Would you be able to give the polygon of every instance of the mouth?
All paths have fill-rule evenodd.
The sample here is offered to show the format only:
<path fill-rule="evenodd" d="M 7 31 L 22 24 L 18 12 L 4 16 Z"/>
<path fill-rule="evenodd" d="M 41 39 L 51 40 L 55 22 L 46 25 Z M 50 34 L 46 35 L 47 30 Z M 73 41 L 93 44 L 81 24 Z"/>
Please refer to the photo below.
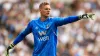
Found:
<path fill-rule="evenodd" d="M 48 15 L 51 13 L 46 13 Z"/>

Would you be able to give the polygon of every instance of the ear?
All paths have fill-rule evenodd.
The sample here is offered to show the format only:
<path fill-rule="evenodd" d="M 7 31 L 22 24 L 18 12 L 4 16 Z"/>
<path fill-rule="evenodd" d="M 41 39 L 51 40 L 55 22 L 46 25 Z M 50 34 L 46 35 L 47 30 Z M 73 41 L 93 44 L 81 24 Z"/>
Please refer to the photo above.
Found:
<path fill-rule="evenodd" d="M 39 8 L 39 11 L 41 11 L 41 8 Z"/>
<path fill-rule="evenodd" d="M 39 9 L 40 12 L 42 12 L 42 9 Z"/>

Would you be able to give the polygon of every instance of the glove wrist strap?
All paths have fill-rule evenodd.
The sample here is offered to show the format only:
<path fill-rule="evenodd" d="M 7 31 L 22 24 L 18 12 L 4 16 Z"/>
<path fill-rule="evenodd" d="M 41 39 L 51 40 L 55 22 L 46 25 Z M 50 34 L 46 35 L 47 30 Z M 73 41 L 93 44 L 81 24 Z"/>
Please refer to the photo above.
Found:
<path fill-rule="evenodd" d="M 79 18 L 80 19 L 84 19 L 88 18 L 88 15 L 86 14 L 82 14 L 84 15 L 80 15 Z"/>

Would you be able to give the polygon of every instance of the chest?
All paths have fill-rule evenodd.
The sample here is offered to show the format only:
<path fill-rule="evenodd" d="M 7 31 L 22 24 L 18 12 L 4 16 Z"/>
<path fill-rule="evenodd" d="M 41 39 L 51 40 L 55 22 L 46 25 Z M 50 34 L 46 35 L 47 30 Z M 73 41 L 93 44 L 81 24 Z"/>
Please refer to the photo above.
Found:
<path fill-rule="evenodd" d="M 55 27 L 54 26 L 53 22 L 52 22 L 48 21 L 50 22 L 34 22 L 32 29 L 32 32 L 37 35 L 40 36 L 44 36 L 50 34 Z"/>

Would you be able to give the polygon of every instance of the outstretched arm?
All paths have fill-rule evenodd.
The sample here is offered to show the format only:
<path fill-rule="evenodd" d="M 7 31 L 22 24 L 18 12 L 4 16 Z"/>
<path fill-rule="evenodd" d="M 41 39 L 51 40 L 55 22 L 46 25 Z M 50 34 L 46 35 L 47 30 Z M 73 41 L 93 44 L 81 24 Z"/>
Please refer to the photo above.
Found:
<path fill-rule="evenodd" d="M 56 27 L 57 26 L 60 26 L 70 23 L 80 20 L 78 16 L 70 16 L 66 17 L 57 17 L 54 22 L 55 22 Z"/>
<path fill-rule="evenodd" d="M 31 33 L 32 29 L 31 21 L 26 28 L 24 28 L 26 29 L 22 31 L 15 39 L 12 44 L 9 45 L 6 51 L 6 56 L 9 56 L 9 49 L 11 49 L 17 44 L 24 39 L 27 34 Z"/>
<path fill-rule="evenodd" d="M 18 43 L 24 39 L 27 34 L 31 33 L 32 29 L 31 30 L 32 27 L 30 22 L 27 27 L 17 36 L 13 42 L 14 45 L 18 44 Z"/>
<path fill-rule="evenodd" d="M 64 25 L 70 23 L 75 22 L 81 19 L 90 19 L 88 18 L 94 19 L 92 18 L 94 14 L 90 13 L 92 14 L 85 14 L 77 16 L 73 16 L 63 17 L 59 17 L 54 20 L 56 26 L 59 26 Z"/>

